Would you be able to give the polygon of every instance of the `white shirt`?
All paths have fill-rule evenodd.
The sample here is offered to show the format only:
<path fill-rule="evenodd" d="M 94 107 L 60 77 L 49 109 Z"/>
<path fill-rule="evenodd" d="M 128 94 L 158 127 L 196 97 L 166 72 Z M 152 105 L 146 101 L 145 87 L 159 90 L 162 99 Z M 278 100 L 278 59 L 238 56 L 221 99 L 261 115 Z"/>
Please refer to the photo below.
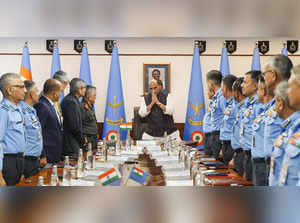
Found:
<path fill-rule="evenodd" d="M 169 115 L 173 115 L 174 113 L 174 107 L 173 100 L 170 94 L 168 94 L 166 102 L 166 112 L 165 110 L 164 114 Z M 144 97 L 143 97 L 140 104 L 139 114 L 141 117 L 145 117 L 152 111 L 147 112 L 147 108 Z"/>

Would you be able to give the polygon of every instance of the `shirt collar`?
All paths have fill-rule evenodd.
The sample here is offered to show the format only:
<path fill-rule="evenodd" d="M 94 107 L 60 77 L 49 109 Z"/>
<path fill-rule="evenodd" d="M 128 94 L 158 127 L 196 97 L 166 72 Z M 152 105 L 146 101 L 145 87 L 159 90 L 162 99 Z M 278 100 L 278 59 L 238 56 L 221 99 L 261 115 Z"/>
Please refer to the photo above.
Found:
<path fill-rule="evenodd" d="M 226 104 L 228 105 L 232 104 L 234 100 L 232 96 L 230 99 L 226 99 Z"/>
<path fill-rule="evenodd" d="M 297 111 L 295 112 L 291 115 L 289 116 L 287 120 L 290 120 L 290 123 L 292 123 L 297 120 L 300 119 L 300 111 Z"/>
<path fill-rule="evenodd" d="M 22 108 L 26 109 L 31 112 L 34 112 L 34 108 L 26 103 L 25 101 L 21 101 L 19 104 Z"/>
<path fill-rule="evenodd" d="M 48 97 L 44 95 L 44 96 L 49 102 L 52 106 L 54 106 L 54 102 L 52 102 L 52 100 L 48 98 Z"/>
<path fill-rule="evenodd" d="M 17 110 L 18 108 L 18 106 L 14 104 L 10 101 L 8 99 L 4 98 L 3 101 L 5 105 L 6 103 L 6 105 L 14 110 Z"/>
<path fill-rule="evenodd" d="M 258 95 L 257 94 L 255 95 L 251 98 L 252 99 L 248 98 L 248 104 L 250 104 L 250 105 L 256 102 L 258 98 Z"/>

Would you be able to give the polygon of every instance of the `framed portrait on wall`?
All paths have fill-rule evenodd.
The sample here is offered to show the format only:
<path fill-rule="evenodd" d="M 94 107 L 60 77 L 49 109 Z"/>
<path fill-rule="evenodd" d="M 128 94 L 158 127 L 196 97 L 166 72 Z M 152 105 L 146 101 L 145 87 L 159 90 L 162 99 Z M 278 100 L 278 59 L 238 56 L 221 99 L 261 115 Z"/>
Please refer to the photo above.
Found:
<path fill-rule="evenodd" d="M 153 79 L 161 80 L 163 84 L 163 92 L 166 93 L 170 93 L 170 63 L 144 63 L 143 66 L 143 74 L 144 76 L 143 81 L 144 91 L 144 95 L 148 93 L 149 93 L 149 81 L 151 81 Z"/>

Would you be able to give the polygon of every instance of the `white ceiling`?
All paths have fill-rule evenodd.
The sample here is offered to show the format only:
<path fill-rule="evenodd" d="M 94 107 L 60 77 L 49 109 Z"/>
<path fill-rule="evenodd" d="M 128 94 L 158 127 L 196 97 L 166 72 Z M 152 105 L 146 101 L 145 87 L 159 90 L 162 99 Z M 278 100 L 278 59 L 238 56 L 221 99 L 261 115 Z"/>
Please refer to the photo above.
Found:
<path fill-rule="evenodd" d="M 284 0 L 280 1 L 268 0 L 150 0 L 146 1 L 140 0 L 47 0 L 0 0 L 0 37 L 257 37 L 268 36 L 279 37 L 283 36 L 296 37 L 300 36 L 300 28 L 299 0 Z"/>

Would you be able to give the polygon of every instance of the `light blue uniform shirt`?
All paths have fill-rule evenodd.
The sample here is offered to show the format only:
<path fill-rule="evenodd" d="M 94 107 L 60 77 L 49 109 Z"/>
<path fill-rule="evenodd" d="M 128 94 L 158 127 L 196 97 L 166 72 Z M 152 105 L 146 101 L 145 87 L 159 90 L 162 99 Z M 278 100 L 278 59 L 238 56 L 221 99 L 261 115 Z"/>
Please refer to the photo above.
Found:
<path fill-rule="evenodd" d="M 203 120 L 203 132 L 206 133 L 211 133 L 212 129 L 211 131 L 211 115 L 210 108 L 212 101 L 210 100 L 208 104 L 209 104 L 208 106 L 208 110 L 205 114 Z"/>
<path fill-rule="evenodd" d="M 2 170 L 3 164 L 3 154 L 14 154 L 26 152 L 25 151 L 26 144 L 25 139 L 25 133 L 24 122 L 22 112 L 20 107 L 15 105 L 8 100 L 4 98 L 0 104 L 0 170 Z"/>
<path fill-rule="evenodd" d="M 43 147 L 42 135 L 41 130 L 41 126 L 35 109 L 27 104 L 27 103 L 23 101 L 19 103 L 19 104 L 22 109 L 23 114 L 25 121 L 25 128 L 26 144 L 25 155 L 28 156 L 32 156 L 39 157 L 41 154 Z"/>
<path fill-rule="evenodd" d="M 245 103 L 245 107 L 243 111 L 243 115 L 240 128 L 240 142 L 242 146 L 243 150 L 251 150 L 252 142 L 252 124 L 255 118 L 254 109 L 255 104 L 258 102 L 258 96 L 257 95 L 253 96 L 249 101 L 249 99 L 248 97 Z"/>
<path fill-rule="evenodd" d="M 231 145 L 234 150 L 238 149 L 242 147 L 240 143 L 240 128 L 242 116 L 241 114 L 243 114 L 243 110 L 245 106 L 245 101 L 246 99 L 242 100 L 244 101 L 239 102 L 235 101 L 234 104 L 233 111 L 235 119 L 233 125 L 233 127 L 231 137 Z"/>
<path fill-rule="evenodd" d="M 275 99 L 273 99 L 271 103 L 271 107 L 268 109 L 267 114 L 265 119 L 264 144 L 265 158 L 271 157 L 273 146 L 275 140 L 280 134 L 282 130 L 282 126 L 281 125 L 283 121 L 278 115 L 276 111 L 275 110 Z"/>
<path fill-rule="evenodd" d="M 257 103 L 254 108 L 254 114 L 255 118 L 252 124 L 252 137 L 251 154 L 253 158 L 263 158 L 265 157 L 264 150 L 264 129 L 265 125 L 264 121 L 266 112 L 269 108 L 272 105 L 269 103 L 265 104 L 259 103 Z"/>
<path fill-rule="evenodd" d="M 233 127 L 234 122 L 235 118 L 234 109 L 234 100 L 232 96 L 230 99 L 226 100 L 226 107 L 224 112 L 224 116 L 222 122 L 222 124 L 220 130 L 220 140 L 229 141 L 230 141 Z"/>
<path fill-rule="evenodd" d="M 300 113 L 299 111 L 294 113 L 282 123 L 282 132 L 279 136 L 275 141 L 273 146 L 274 146 L 273 152 L 272 152 L 270 168 L 269 181 L 269 185 L 272 186 L 278 186 L 279 182 L 279 178 L 282 165 L 283 158 L 285 153 L 285 148 L 287 147 L 288 141 L 288 140 L 292 135 L 296 126 L 297 120 L 299 121 L 300 119 Z"/>
<path fill-rule="evenodd" d="M 221 88 L 220 88 L 212 99 L 211 110 L 211 130 L 214 131 L 220 131 L 220 126 L 221 128 L 222 121 L 224 114 L 225 106 L 226 102 L 226 98 L 222 95 Z"/>

